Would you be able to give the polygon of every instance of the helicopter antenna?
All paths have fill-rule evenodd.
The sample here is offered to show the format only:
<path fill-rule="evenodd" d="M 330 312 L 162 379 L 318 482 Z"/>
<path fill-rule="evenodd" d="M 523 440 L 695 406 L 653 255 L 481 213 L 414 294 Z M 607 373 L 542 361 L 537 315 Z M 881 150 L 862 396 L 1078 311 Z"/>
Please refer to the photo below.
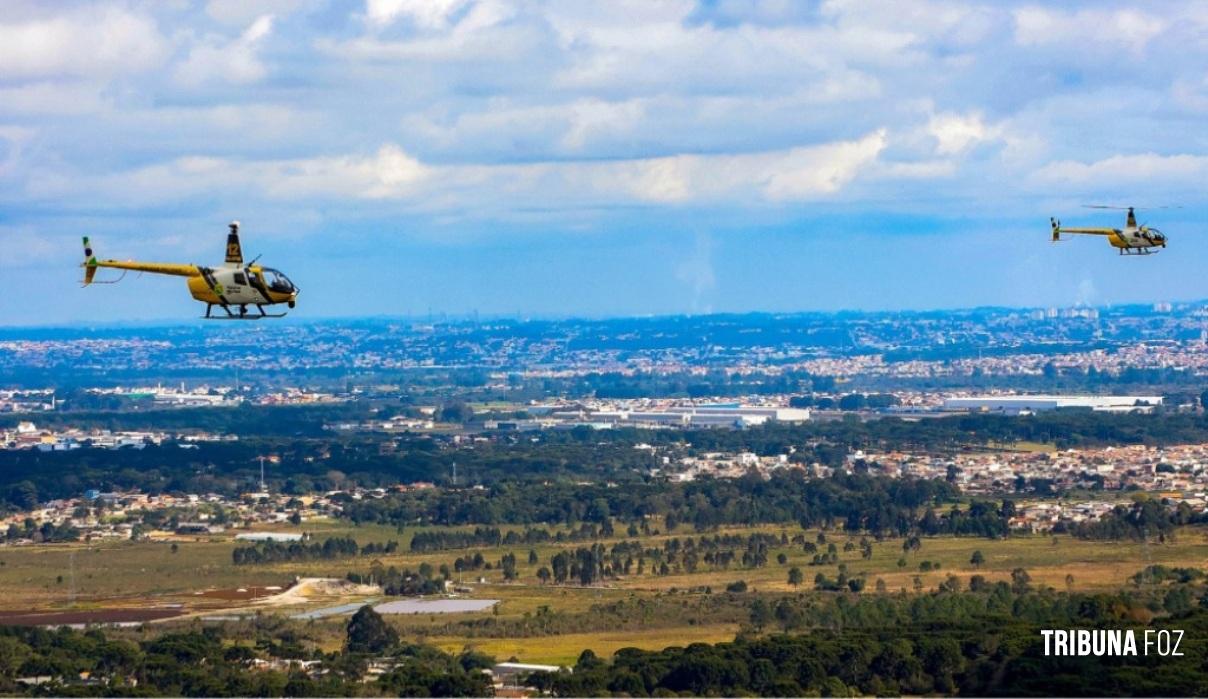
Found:
<path fill-rule="evenodd" d="M 127 274 L 129 270 L 122 270 L 120 275 L 116 279 L 108 280 L 94 280 L 83 285 L 85 286 L 92 284 L 116 284 L 122 281 Z"/>

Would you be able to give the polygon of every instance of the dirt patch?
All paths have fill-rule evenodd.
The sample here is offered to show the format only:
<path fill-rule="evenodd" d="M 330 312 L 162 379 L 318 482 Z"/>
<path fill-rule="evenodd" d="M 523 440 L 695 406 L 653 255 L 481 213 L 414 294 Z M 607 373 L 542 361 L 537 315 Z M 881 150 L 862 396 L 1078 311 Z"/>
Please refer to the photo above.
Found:
<path fill-rule="evenodd" d="M 195 597 L 228 601 L 244 601 L 260 599 L 282 593 L 282 586 L 249 586 L 248 587 L 221 589 L 207 590 L 195 593 Z"/>
<path fill-rule="evenodd" d="M 381 594 L 380 586 L 356 584 L 339 578 L 299 578 L 295 584 L 285 591 L 256 600 L 257 605 L 284 606 L 309 603 L 315 598 L 342 598 L 353 596 Z"/>
<path fill-rule="evenodd" d="M 35 613 L 24 611 L 0 611 L 0 625 L 21 626 L 51 626 L 85 624 L 103 624 L 136 623 L 165 619 L 180 616 L 183 612 L 179 609 L 151 609 L 126 608 L 122 609 L 106 609 Z"/>

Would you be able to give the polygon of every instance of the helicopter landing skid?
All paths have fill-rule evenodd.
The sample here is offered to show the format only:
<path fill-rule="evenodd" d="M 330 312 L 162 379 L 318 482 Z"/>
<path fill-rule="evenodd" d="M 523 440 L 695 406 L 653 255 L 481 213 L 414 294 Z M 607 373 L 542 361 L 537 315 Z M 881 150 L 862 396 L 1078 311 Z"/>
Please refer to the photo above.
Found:
<path fill-rule="evenodd" d="M 232 311 L 229 305 L 216 304 L 208 304 L 206 313 L 201 319 L 212 320 L 259 320 L 267 318 L 281 318 L 287 315 L 285 312 L 276 314 L 266 313 L 263 307 L 257 304 L 256 307 L 259 313 L 255 314 L 248 314 L 246 306 L 241 306 L 237 313 Z M 217 305 L 225 311 L 226 315 L 222 316 L 214 315 L 210 313 L 215 305 Z"/>

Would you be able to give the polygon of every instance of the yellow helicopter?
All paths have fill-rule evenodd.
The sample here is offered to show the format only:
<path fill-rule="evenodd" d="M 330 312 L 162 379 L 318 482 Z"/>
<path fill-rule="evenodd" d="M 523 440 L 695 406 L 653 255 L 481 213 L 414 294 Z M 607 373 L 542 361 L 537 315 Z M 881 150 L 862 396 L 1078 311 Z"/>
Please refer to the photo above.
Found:
<path fill-rule="evenodd" d="M 1126 223 L 1123 229 L 1102 227 L 1063 227 L 1058 219 L 1050 218 L 1053 242 L 1059 242 L 1061 233 L 1107 236 L 1109 244 L 1118 249 L 1121 255 L 1146 255 L 1155 253 L 1166 247 L 1167 238 L 1159 229 L 1137 224 L 1134 207 L 1125 207 L 1094 205 L 1088 205 L 1084 208 L 1127 210 Z"/>
<path fill-rule="evenodd" d="M 85 269 L 83 286 L 99 283 L 117 283 L 130 271 L 185 277 L 191 297 L 207 304 L 205 319 L 257 320 L 264 318 L 277 318 L 285 316 L 285 312 L 273 314 L 265 311 L 266 306 L 285 304 L 291 309 L 295 307 L 299 290 L 287 276 L 278 270 L 257 265 L 255 260 L 245 266 L 239 236 L 239 221 L 234 221 L 229 226 L 225 263 L 218 268 L 191 264 L 144 262 L 139 261 L 97 260 L 88 237 L 83 238 L 85 260 L 81 266 Z M 122 277 L 109 281 L 96 281 L 96 273 L 101 267 L 122 270 Z M 225 316 L 210 314 L 216 305 L 225 311 Z M 259 313 L 248 314 L 248 306 L 254 306 Z"/>

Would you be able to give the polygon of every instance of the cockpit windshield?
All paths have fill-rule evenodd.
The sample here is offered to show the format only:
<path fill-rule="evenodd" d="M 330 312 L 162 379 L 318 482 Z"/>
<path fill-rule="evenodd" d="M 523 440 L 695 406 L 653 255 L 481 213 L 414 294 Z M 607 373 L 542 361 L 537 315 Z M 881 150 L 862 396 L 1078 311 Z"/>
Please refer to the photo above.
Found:
<path fill-rule="evenodd" d="M 277 270 L 269 268 L 264 268 L 263 272 L 268 285 L 271 290 L 282 293 L 291 293 L 297 289 L 285 274 Z"/>

